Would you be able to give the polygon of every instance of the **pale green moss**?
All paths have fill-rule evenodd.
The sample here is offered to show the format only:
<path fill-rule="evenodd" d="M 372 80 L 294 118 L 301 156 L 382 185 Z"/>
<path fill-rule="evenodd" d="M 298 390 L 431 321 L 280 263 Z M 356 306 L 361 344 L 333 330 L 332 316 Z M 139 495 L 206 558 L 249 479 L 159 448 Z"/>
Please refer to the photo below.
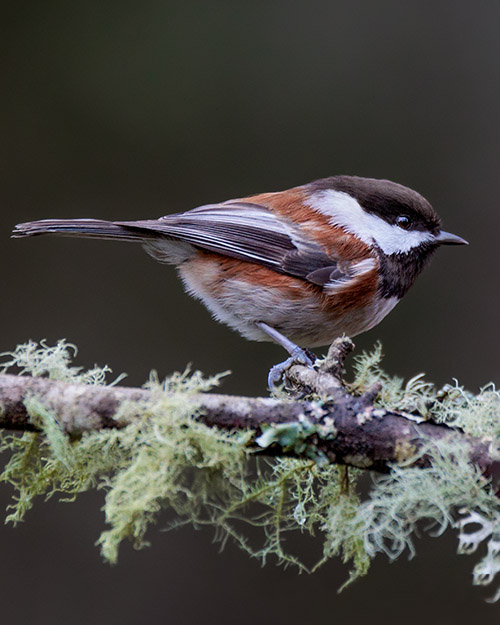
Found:
<path fill-rule="evenodd" d="M 483 476 L 467 460 L 466 451 L 451 445 L 429 445 L 432 467 L 425 469 L 396 466 L 389 475 L 375 478 L 369 496 L 361 501 L 355 487 L 361 471 L 328 465 L 310 444 L 309 435 L 336 436 L 334 424 L 323 433 L 307 422 L 266 428 L 256 443 L 262 447 L 277 442 L 287 449 L 309 454 L 310 460 L 284 459 L 249 461 L 253 448 L 250 434 L 230 433 L 200 424 L 192 395 L 218 384 L 219 376 L 207 380 L 197 373 L 176 374 L 161 384 L 154 374 L 147 385 L 158 399 L 124 429 L 86 433 L 78 440 L 69 440 L 53 416 L 34 397 L 27 402 L 28 413 L 42 433 L 2 434 L 0 450 L 12 452 L 0 478 L 16 490 L 6 521 L 21 522 L 39 494 L 48 497 L 56 494 L 69 501 L 90 488 L 102 488 L 105 495 L 104 510 L 108 526 L 99 539 L 103 556 L 111 562 L 116 561 L 121 540 L 129 538 L 137 548 L 145 545 L 145 531 L 159 516 L 160 510 L 169 509 L 175 518 L 174 525 L 187 522 L 215 527 L 218 540 L 234 539 L 250 554 L 265 562 L 273 555 L 283 564 L 293 564 L 304 570 L 314 570 L 329 558 L 339 555 L 354 566 L 349 581 L 367 572 L 372 558 L 381 551 L 393 559 L 405 552 L 414 554 L 412 535 L 419 519 L 431 520 L 440 534 L 456 520 L 458 508 L 475 512 L 492 531 L 483 535 L 489 546 L 488 555 L 475 569 L 488 572 L 490 582 L 499 565 L 494 539 L 500 527 L 500 503 Z M 475 396 L 454 385 L 437 391 L 419 375 L 405 384 L 401 379 L 391 378 L 380 369 L 381 346 L 357 359 L 351 390 L 362 393 L 376 382 L 383 382 L 379 405 L 421 414 L 457 426 L 473 436 L 499 437 L 500 431 L 500 394 L 490 385 Z M 5 369 L 16 367 L 24 373 L 90 384 L 104 384 L 109 367 L 84 371 L 71 365 L 76 348 L 62 341 L 54 347 L 29 343 L 6 355 Z M 318 563 L 301 561 L 290 549 L 284 535 L 296 531 L 320 537 L 323 542 L 323 556 Z M 250 543 L 245 531 L 246 524 L 261 529 L 261 544 Z M 476 574 L 476 583 L 485 583 L 485 575 Z M 461 526 L 461 544 L 469 536 Z M 470 539 L 476 546 L 480 539 Z"/>

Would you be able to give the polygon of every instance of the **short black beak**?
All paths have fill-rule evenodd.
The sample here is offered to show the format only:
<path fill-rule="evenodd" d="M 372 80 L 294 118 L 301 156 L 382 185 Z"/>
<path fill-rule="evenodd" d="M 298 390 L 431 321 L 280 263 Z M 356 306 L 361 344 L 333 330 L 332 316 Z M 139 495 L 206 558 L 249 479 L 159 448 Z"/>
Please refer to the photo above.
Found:
<path fill-rule="evenodd" d="M 468 245 L 468 242 L 462 238 L 456 235 L 443 231 L 441 231 L 439 235 L 434 239 L 438 244 L 455 245 Z"/>

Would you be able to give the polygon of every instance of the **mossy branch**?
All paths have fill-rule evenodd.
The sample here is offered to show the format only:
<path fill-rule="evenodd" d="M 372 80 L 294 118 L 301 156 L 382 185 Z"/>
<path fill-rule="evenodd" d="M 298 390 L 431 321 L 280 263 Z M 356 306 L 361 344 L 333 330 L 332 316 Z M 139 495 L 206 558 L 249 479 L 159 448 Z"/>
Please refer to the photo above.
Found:
<path fill-rule="evenodd" d="M 431 460 L 426 450 L 434 442 L 445 441 L 467 449 L 471 461 L 488 477 L 499 467 L 491 454 L 491 439 L 468 436 L 444 424 L 425 422 L 422 417 L 374 406 L 374 391 L 359 395 L 351 394 L 334 376 L 322 369 L 317 371 L 296 364 L 289 373 L 289 377 L 319 391 L 325 398 L 321 401 L 305 401 L 269 398 L 253 398 L 201 393 L 190 396 L 188 400 L 204 425 L 227 429 L 251 431 L 262 447 L 259 453 L 300 458 L 322 457 L 329 462 L 385 473 L 396 463 L 406 466 L 428 467 Z M 64 432 L 73 437 L 92 430 L 123 427 L 153 410 L 158 401 L 160 390 L 75 384 L 41 378 L 0 374 L 0 428 L 14 430 L 37 430 L 27 407 L 27 400 L 35 400 L 51 412 Z M 263 429 L 269 434 L 262 436 Z"/>
<path fill-rule="evenodd" d="M 474 569 L 474 583 L 488 584 L 500 570 L 500 512 L 499 481 L 500 393 L 490 384 L 475 396 L 455 384 L 437 390 L 419 375 L 407 382 L 388 376 L 380 369 L 381 349 L 358 358 L 352 383 L 342 380 L 343 360 L 353 345 L 346 339 L 334 342 L 326 358 L 311 368 L 295 365 L 288 370 L 284 392 L 272 398 L 247 398 L 208 393 L 220 378 L 204 379 L 199 373 L 176 374 L 161 383 L 154 375 L 143 389 L 106 385 L 107 367 L 83 371 L 71 365 L 75 349 L 62 340 L 54 347 L 29 343 L 9 353 L 0 378 L 0 449 L 12 454 L 0 477 L 17 491 L 6 521 L 21 522 L 37 496 L 60 493 L 67 502 L 91 487 L 105 489 L 105 515 L 109 527 L 98 539 L 105 559 L 115 562 L 122 539 L 129 538 L 137 548 L 146 545 L 145 532 L 160 510 L 170 508 L 178 524 L 211 525 L 222 542 L 230 536 L 252 555 L 264 561 L 271 556 L 310 572 L 329 558 L 339 554 L 354 565 L 350 580 L 367 572 L 371 559 L 381 551 L 394 560 L 404 551 L 414 552 L 412 536 L 419 519 L 436 524 L 441 532 L 451 525 L 459 528 L 459 552 L 470 553 L 486 542 L 487 554 Z M 286 532 L 297 531 L 323 536 L 323 555 L 316 564 L 302 561 L 290 551 L 291 542 L 283 540 Z M 367 468 L 375 478 L 369 495 L 361 499 L 356 487 L 357 479 Z M 245 523 L 262 530 L 262 543 L 256 547 L 244 532 Z M 20 375 L 11 375 L 13 366 Z"/>

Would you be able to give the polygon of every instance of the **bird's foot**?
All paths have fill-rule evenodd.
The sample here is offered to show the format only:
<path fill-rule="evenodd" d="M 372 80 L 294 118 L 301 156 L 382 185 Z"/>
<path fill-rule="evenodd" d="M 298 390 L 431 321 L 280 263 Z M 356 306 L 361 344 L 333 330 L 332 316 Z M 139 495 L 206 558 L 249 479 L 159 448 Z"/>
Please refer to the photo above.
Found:
<path fill-rule="evenodd" d="M 284 381 L 286 384 L 286 371 L 294 365 L 302 365 L 313 368 L 317 358 L 313 353 L 306 349 L 300 347 L 276 330 L 263 322 L 257 322 L 257 325 L 276 342 L 286 349 L 290 355 L 285 361 L 273 366 L 270 370 L 268 376 L 268 388 L 272 391 L 279 387 Z"/>
<path fill-rule="evenodd" d="M 275 365 L 270 370 L 268 376 L 268 386 L 271 391 L 278 387 L 286 377 L 286 371 L 294 365 L 304 365 L 312 368 L 314 366 L 314 362 L 308 355 L 306 351 L 299 347 L 297 347 L 297 351 L 283 362 Z"/>

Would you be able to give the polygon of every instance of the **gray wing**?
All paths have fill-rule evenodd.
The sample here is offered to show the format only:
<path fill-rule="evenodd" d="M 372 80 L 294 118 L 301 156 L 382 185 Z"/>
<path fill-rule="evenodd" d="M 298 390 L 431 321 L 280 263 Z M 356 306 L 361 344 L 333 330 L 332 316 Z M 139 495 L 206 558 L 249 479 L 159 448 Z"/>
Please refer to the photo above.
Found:
<path fill-rule="evenodd" d="M 315 284 L 322 285 L 334 279 L 340 279 L 346 275 L 338 269 L 337 260 L 326 254 L 321 246 L 303 235 L 295 225 L 277 217 L 264 206 L 245 202 L 227 202 L 222 204 L 206 205 L 184 213 L 165 216 L 158 220 L 129 222 L 113 222 L 118 225 L 135 230 L 143 230 L 190 243 L 197 248 L 260 264 L 276 271 L 305 279 Z"/>
<path fill-rule="evenodd" d="M 113 222 L 117 225 L 134 231 L 143 230 L 146 236 L 153 234 L 187 242 L 200 249 L 259 264 L 278 272 L 301 278 L 320 286 L 342 287 L 360 273 L 355 266 L 342 263 L 341 270 L 338 260 L 325 252 L 323 247 L 302 233 L 297 225 L 277 216 L 264 206 L 247 202 L 230 201 L 225 203 L 202 206 L 184 213 L 168 215 L 157 220 L 126 222 Z"/>

